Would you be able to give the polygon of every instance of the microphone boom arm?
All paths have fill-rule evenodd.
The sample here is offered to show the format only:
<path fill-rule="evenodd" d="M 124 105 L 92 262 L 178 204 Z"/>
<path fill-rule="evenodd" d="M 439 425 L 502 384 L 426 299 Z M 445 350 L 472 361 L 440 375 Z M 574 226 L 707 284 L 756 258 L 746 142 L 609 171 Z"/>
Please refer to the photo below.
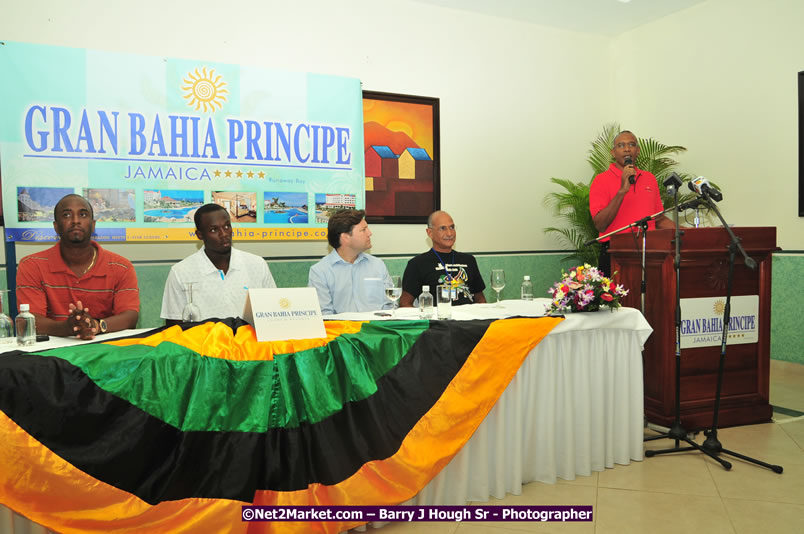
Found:
<path fill-rule="evenodd" d="M 670 211 L 674 210 L 677 207 L 674 205 L 659 212 L 649 215 L 622 227 L 614 230 L 605 234 L 601 235 L 594 239 L 589 240 L 582 245 L 588 246 L 596 242 L 598 242 L 610 236 L 624 231 L 634 227 L 644 227 L 649 221 L 657 219 L 660 216 Z"/>

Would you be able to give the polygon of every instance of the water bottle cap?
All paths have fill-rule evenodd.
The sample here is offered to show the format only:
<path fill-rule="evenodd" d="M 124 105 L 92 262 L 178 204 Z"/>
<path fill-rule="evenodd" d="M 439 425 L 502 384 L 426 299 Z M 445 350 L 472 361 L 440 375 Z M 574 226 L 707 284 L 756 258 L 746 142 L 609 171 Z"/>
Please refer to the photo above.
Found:
<path fill-rule="evenodd" d="M 426 285 L 422 286 L 422 291 L 425 291 L 429 292 L 429 285 Z"/>
<path fill-rule="evenodd" d="M 529 275 L 525 275 L 524 277 L 524 281 L 525 280 L 529 281 L 530 280 L 530 276 Z"/>
<path fill-rule="evenodd" d="M 20 304 L 20 311 L 23 312 L 28 312 L 29 310 L 29 304 Z"/>

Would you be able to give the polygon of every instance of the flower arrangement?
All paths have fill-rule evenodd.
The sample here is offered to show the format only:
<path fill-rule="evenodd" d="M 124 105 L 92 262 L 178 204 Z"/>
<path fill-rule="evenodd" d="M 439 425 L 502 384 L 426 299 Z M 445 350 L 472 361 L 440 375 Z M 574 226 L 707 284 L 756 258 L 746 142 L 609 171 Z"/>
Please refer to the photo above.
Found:
<path fill-rule="evenodd" d="M 546 313 L 561 313 L 566 310 L 576 311 L 597 311 L 602 306 L 607 306 L 613 310 L 621 306 L 620 300 L 630 292 L 619 284 L 615 285 L 612 279 L 604 276 L 598 269 L 587 264 L 570 269 L 569 273 L 562 271 L 562 279 L 547 291 L 552 296 L 552 302 L 546 307 Z"/>

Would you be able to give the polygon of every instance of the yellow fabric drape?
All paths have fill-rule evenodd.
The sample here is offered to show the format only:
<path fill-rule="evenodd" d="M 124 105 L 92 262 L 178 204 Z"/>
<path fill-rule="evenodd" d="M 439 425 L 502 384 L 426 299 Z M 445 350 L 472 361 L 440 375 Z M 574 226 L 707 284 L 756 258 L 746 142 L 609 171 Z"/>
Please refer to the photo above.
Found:
<path fill-rule="evenodd" d="M 183 331 L 179 326 L 173 326 L 145 338 L 129 338 L 107 342 L 108 345 L 122 346 L 141 345 L 156 346 L 164 341 L 177 343 L 204 356 L 240 361 L 259 360 L 272 360 L 275 355 L 288 354 L 326 345 L 341 335 L 358 333 L 365 322 L 353 321 L 325 321 L 327 337 L 321 338 L 267 342 L 258 342 L 252 325 L 240 326 L 232 338 L 230 326 L 221 323 L 207 322 Z"/>
<path fill-rule="evenodd" d="M 100 532 L 125 534 L 146 532 L 203 533 L 305 533 L 312 532 L 333 533 L 356 527 L 359 523 L 334 522 L 302 523 L 280 522 L 241 522 L 241 506 L 246 503 L 231 500 L 191 498 L 150 505 L 135 496 L 96 479 L 71 465 L 42 445 L 0 411 L 0 501 L 19 513 L 49 528 L 66 533 Z M 257 491 L 253 504 L 262 505 L 394 505 L 412 498 L 444 467 L 470 438 L 507 386 L 532 348 L 563 319 L 545 318 L 539 320 L 513 319 L 494 321 L 435 405 L 418 421 L 395 454 L 388 458 L 366 463 L 351 477 L 331 487 L 313 483 L 305 490 L 289 492 Z M 260 355 L 259 360 L 301 346 L 292 341 L 267 347 Z M 360 324 L 328 324 L 328 335 L 359 331 Z M 186 332 L 189 344 L 213 333 L 215 326 L 208 326 L 210 331 Z M 145 344 L 157 344 L 165 331 L 145 339 Z M 112 342 L 119 345 L 143 343 L 143 339 Z M 220 346 L 206 355 L 223 358 Z M 242 352 L 235 359 L 258 359 Z M 249 336 L 248 329 L 240 328 L 237 335 Z"/>
<path fill-rule="evenodd" d="M 509 319 L 492 323 L 461 369 L 431 410 L 422 417 L 405 439 L 399 451 L 389 458 L 367 463 L 349 479 L 332 486 L 313 484 L 307 490 L 291 492 L 258 491 L 254 504 L 263 505 L 385 505 L 398 504 L 410 499 L 429 483 L 466 443 L 489 412 L 520 367 L 526 356 L 563 318 L 544 318 L 536 321 L 529 319 Z M 335 522 L 307 523 L 251 523 L 248 533 L 268 533 L 277 534 L 311 532 L 336 533 L 358 526 L 363 523 Z"/>

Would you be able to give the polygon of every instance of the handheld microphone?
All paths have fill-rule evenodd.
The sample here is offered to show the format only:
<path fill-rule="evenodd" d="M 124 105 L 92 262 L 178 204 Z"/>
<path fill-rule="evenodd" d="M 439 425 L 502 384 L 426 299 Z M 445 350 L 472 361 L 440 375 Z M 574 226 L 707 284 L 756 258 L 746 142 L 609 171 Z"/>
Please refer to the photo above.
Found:
<path fill-rule="evenodd" d="M 625 165 L 628 166 L 633 165 L 633 161 L 632 156 L 629 155 L 625 156 L 624 161 Z M 634 183 L 635 185 L 636 177 L 637 176 L 633 175 L 629 177 L 629 183 L 633 185 Z"/>
<path fill-rule="evenodd" d="M 699 195 L 710 198 L 717 202 L 721 201 L 723 197 L 720 191 L 710 186 L 709 182 L 704 176 L 699 176 L 688 183 L 689 188 L 691 190 Z"/>

